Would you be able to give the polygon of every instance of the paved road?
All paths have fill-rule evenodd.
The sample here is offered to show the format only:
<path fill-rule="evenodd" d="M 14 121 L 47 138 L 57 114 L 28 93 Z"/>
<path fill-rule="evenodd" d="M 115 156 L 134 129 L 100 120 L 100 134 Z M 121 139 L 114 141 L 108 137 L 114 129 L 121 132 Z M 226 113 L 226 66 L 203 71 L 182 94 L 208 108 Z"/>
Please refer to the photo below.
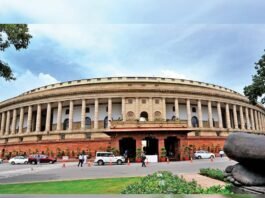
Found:
<path fill-rule="evenodd" d="M 0 184 L 7 183 L 14 183 L 29 182 L 44 181 L 65 180 L 101 178 L 122 177 L 144 176 L 158 171 L 164 170 L 173 172 L 174 174 L 189 173 L 198 173 L 200 168 L 216 168 L 223 169 L 227 166 L 236 163 L 233 161 L 231 161 L 226 158 L 217 158 L 212 162 L 209 160 L 194 160 L 192 163 L 188 161 L 177 162 L 163 163 L 149 163 L 147 167 L 143 168 L 140 164 L 122 165 L 91 166 L 91 167 L 86 166 L 78 168 L 76 163 L 67 163 L 65 168 L 62 167 L 62 164 L 42 165 L 38 166 L 30 165 L 24 165 L 24 169 L 22 165 L 13 166 L 6 164 L 2 164 L 0 168 Z"/>

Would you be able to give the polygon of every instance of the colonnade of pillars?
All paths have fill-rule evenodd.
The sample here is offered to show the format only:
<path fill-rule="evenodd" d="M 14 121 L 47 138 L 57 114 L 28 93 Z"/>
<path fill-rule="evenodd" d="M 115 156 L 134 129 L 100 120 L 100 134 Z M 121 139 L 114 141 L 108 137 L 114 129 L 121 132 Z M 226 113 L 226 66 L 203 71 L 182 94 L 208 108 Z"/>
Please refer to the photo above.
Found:
<path fill-rule="evenodd" d="M 261 131 L 265 129 L 264 121 L 264 114 L 261 112 L 254 109 L 233 104 L 222 103 L 225 107 L 225 114 L 226 128 L 230 129 L 232 128 L 231 124 L 230 107 L 232 107 L 233 117 L 233 123 L 234 129 L 239 129 L 239 120 L 240 118 L 240 130 L 256 130 Z M 27 109 L 27 116 L 26 133 L 32 132 L 33 105 L 29 105 L 31 106 L 1 112 L 0 129 L 1 134 L 0 135 L 19 134 L 23 133 L 23 125 L 24 121 L 25 109 Z M 42 106 L 46 105 L 46 114 L 45 131 L 51 131 L 51 112 L 52 106 L 51 102 L 46 104 L 40 104 L 34 105 L 37 107 L 36 120 L 34 131 L 39 132 L 41 131 L 41 116 Z M 62 103 L 60 100 L 57 105 L 57 118 L 56 131 L 62 131 Z M 94 130 L 99 128 L 98 122 L 99 114 L 99 100 L 97 97 L 94 101 Z M 81 130 L 85 130 L 86 114 L 86 108 L 87 104 L 86 99 L 82 99 L 81 114 Z M 69 124 L 68 131 L 74 130 L 73 129 L 74 101 L 75 100 L 69 100 Z M 197 100 L 197 104 L 198 127 L 203 128 L 202 100 Z M 186 103 L 187 119 L 188 128 L 192 127 L 191 99 L 185 99 Z M 208 116 L 209 128 L 215 128 L 213 123 L 212 104 L 213 101 L 206 101 L 208 109 Z M 224 128 L 223 123 L 223 118 L 221 108 L 221 103 L 217 101 L 218 124 L 219 122 L 218 128 Z M 126 118 L 125 98 L 121 98 L 121 113 L 124 122 Z M 175 116 L 178 120 L 180 116 L 179 107 L 179 99 L 175 97 L 174 101 L 175 109 Z M 110 97 L 108 100 L 108 118 L 112 118 L 112 100 Z M 163 103 L 162 114 L 163 118 L 166 120 L 166 98 L 162 98 L 162 105 Z M 19 111 L 19 115 L 18 130 L 17 129 L 17 117 Z M 150 108 L 152 112 L 154 107 L 153 108 L 152 104 Z M 139 106 L 138 97 L 136 101 Z M 239 107 L 239 118 L 237 112 Z M 151 115 L 149 120 L 153 121 Z M 136 111 L 136 115 L 140 114 Z M 245 118 L 244 116 L 244 112 L 245 110 Z M 137 110 L 139 110 L 137 105 Z M 149 99 L 152 101 L 152 98 Z"/>

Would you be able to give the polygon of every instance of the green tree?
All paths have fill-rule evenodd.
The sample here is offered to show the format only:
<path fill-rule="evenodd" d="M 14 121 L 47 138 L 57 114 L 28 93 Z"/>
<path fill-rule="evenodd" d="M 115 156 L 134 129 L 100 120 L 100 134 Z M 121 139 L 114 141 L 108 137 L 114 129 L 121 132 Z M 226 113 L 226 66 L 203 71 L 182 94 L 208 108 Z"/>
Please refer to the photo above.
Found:
<path fill-rule="evenodd" d="M 16 50 L 25 49 L 27 48 L 31 38 L 32 38 L 28 31 L 28 26 L 25 24 L 0 24 L 0 51 L 4 51 L 11 46 L 14 46 Z M 12 70 L 9 65 L 0 59 L 0 77 L 4 78 L 6 80 L 15 80 L 14 74 L 13 74 Z"/>
<path fill-rule="evenodd" d="M 256 104 L 257 102 L 258 97 L 262 97 L 261 100 L 261 101 L 264 105 L 265 101 L 265 97 L 263 95 L 265 92 L 265 53 L 257 63 L 255 63 L 256 74 L 252 76 L 252 84 L 245 87 L 244 88 L 244 93 L 249 99 L 251 103 Z"/>

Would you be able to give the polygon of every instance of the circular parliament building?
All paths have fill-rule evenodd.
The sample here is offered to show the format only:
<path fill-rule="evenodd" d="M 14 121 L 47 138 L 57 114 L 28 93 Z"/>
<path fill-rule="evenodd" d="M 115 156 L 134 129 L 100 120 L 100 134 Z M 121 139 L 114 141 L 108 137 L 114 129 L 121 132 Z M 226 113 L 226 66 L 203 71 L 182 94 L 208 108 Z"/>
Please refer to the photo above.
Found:
<path fill-rule="evenodd" d="M 0 153 L 2 157 L 7 155 L 39 153 L 55 156 L 65 155 L 73 157 L 82 151 L 88 152 L 93 157 L 96 151 L 113 150 L 122 155 L 127 149 L 129 157 L 134 158 L 143 149 L 149 155 L 166 156 L 173 160 L 182 160 L 196 150 L 201 149 L 217 153 L 223 146 L 227 135 L 234 131 L 247 131 L 255 133 L 263 133 L 265 126 L 264 107 L 260 104 L 252 105 L 246 97 L 230 89 L 212 84 L 189 80 L 157 77 L 108 77 L 71 81 L 48 85 L 24 93 L 16 97 L 0 102 Z"/>

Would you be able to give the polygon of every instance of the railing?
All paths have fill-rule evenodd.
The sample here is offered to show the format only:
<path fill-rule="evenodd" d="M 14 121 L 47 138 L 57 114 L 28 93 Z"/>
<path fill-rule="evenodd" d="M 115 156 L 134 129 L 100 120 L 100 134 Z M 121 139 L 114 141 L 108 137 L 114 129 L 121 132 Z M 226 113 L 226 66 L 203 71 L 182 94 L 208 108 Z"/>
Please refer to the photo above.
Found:
<path fill-rule="evenodd" d="M 180 120 L 172 121 L 138 121 L 134 120 L 132 121 L 112 121 L 111 123 L 111 127 L 109 128 L 114 129 L 131 128 L 187 128 L 187 121 L 178 121 Z"/>

